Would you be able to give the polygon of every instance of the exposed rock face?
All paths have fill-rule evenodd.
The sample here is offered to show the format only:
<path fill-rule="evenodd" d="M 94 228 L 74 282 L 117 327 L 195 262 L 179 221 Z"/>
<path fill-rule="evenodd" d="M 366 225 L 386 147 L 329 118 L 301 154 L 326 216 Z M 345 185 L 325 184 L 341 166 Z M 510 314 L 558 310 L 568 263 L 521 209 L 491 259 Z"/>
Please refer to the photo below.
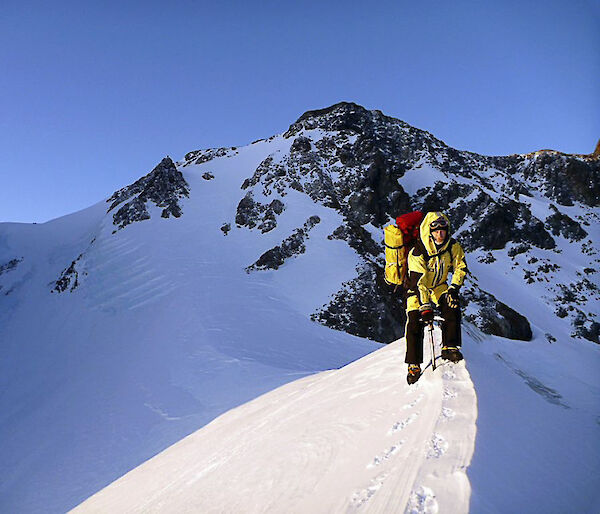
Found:
<path fill-rule="evenodd" d="M 242 186 L 248 193 L 268 197 L 274 193 L 283 198 L 292 189 L 306 194 L 314 201 L 341 212 L 345 222 L 328 237 L 345 240 L 362 257 L 363 263 L 356 279 L 346 284 L 329 305 L 316 312 L 313 318 L 334 328 L 384 342 L 399 335 L 397 326 L 403 328 L 404 314 L 386 284 L 376 278 L 383 256 L 380 241 L 375 242 L 366 227 L 380 229 L 398 215 L 418 208 L 424 211 L 441 210 L 448 214 L 453 224 L 453 234 L 468 252 L 479 252 L 479 262 L 492 264 L 496 259 L 493 252 L 503 250 L 513 261 L 515 270 L 521 267 L 525 283 L 546 282 L 560 289 L 558 264 L 533 256 L 538 250 L 557 251 L 557 236 L 582 243 L 582 251 L 597 255 L 584 227 L 599 221 L 586 216 L 570 217 L 560 207 L 578 204 L 590 207 L 598 206 L 600 162 L 594 156 L 574 156 L 548 151 L 502 157 L 490 157 L 452 149 L 430 134 L 376 111 L 369 111 L 353 103 L 340 103 L 325 109 L 304 113 L 283 136 L 292 140 L 289 154 L 268 156 Z M 470 320 L 485 332 L 525 340 L 531 337 L 531 327 L 524 317 L 485 291 L 472 288 L 465 299 L 469 306 Z M 597 331 L 593 315 L 578 307 L 566 311 L 578 333 L 593 340 Z M 417 173 L 421 167 L 436 171 L 430 180 L 421 180 L 426 186 L 411 195 L 400 186 L 407 172 Z M 532 203 L 539 195 L 556 203 L 552 215 L 539 219 L 532 209 Z M 244 220 L 244 213 L 257 211 L 246 198 L 238 209 L 242 226 L 253 226 Z"/>
<path fill-rule="evenodd" d="M 365 230 L 362 226 L 354 223 L 349 223 L 336 228 L 332 234 L 328 236 L 328 239 L 334 239 L 343 240 L 367 261 L 373 261 L 373 258 L 379 256 L 381 252 L 381 245 L 376 243 L 369 232 Z"/>
<path fill-rule="evenodd" d="M 316 224 L 320 223 L 320 218 L 317 216 L 311 216 L 305 223 L 302 228 L 297 229 L 279 245 L 262 254 L 258 260 L 253 264 L 245 269 L 248 272 L 256 270 L 277 269 L 289 258 L 306 252 L 305 241 L 309 232 Z"/>
<path fill-rule="evenodd" d="M 248 192 L 242 200 L 238 204 L 235 221 L 238 226 L 252 229 L 256 227 L 263 233 L 273 230 L 276 226 L 276 216 L 282 213 L 285 209 L 285 205 L 279 199 L 275 199 L 267 205 L 262 204 L 254 200 L 251 192 Z"/>
<path fill-rule="evenodd" d="M 536 153 L 533 157 L 519 160 L 518 156 L 504 159 L 514 159 L 519 166 L 522 177 L 528 182 L 540 187 L 545 196 L 564 206 L 571 206 L 577 201 L 589 206 L 596 207 L 600 205 L 600 168 L 597 158 L 584 158 L 552 152 L 543 151 Z"/>
<path fill-rule="evenodd" d="M 492 295 L 482 290 L 475 285 L 470 285 L 463 290 L 462 295 L 462 302 L 467 312 L 464 317 L 465 320 L 470 322 L 477 326 L 482 332 L 512 339 L 528 341 L 532 336 L 531 326 L 526 318 L 505 304 L 499 301 Z"/>
<path fill-rule="evenodd" d="M 14 270 L 17 266 L 23 259 L 22 258 L 18 259 L 14 258 L 16 259 L 11 259 L 11 260 L 4 264 L 0 265 L 0 275 L 1 275 L 10 271 Z"/>
<path fill-rule="evenodd" d="M 553 238 L 546 230 L 543 222 L 533 216 L 529 209 L 516 201 L 504 198 L 497 202 L 491 200 L 481 212 L 477 213 L 478 223 L 470 229 L 463 232 L 461 236 L 466 249 L 473 250 L 480 248 L 487 250 L 503 249 L 509 241 L 517 243 L 528 243 L 539 248 L 548 249 L 554 248 L 556 244 Z M 471 214 L 472 219 L 476 216 Z"/>
<path fill-rule="evenodd" d="M 184 197 L 189 197 L 189 186 L 170 158 L 166 157 L 147 175 L 130 185 L 114 193 L 106 202 L 111 202 L 108 212 L 112 211 L 121 205 L 113 215 L 113 222 L 117 229 L 121 229 L 134 222 L 149 219 L 148 202 L 152 202 L 159 207 L 163 208 L 161 217 L 167 218 L 171 216 L 178 218 L 183 213 L 178 201 Z"/>
<path fill-rule="evenodd" d="M 404 335 L 404 325 L 405 315 L 400 294 L 387 286 L 383 280 L 383 267 L 366 265 L 358 269 L 358 277 L 344 284 L 342 288 L 334 297 L 332 301 L 311 315 L 311 319 L 335 329 L 347 332 L 354 335 L 384 342 L 393 341 Z"/>
<path fill-rule="evenodd" d="M 572 319 L 573 331 L 571 336 L 581 337 L 600 344 L 600 323 L 593 318 L 593 314 L 588 311 L 590 303 L 597 305 L 600 303 L 600 290 L 596 283 L 592 281 L 596 272 L 593 268 L 587 268 L 582 272 L 577 272 L 578 279 L 567 283 L 558 282 L 552 289 L 556 294 L 554 300 L 556 307 L 555 313 L 558 317 L 563 318 L 568 317 Z"/>
<path fill-rule="evenodd" d="M 63 292 L 67 291 L 73 292 L 80 284 L 79 280 L 80 276 L 77 265 L 81 260 L 84 254 L 80 254 L 70 265 L 69 267 L 64 270 L 59 278 L 55 283 L 55 286 L 51 292 L 63 293 Z"/>
<path fill-rule="evenodd" d="M 201 164 L 217 158 L 235 155 L 238 153 L 236 147 L 232 147 L 228 148 L 224 147 L 222 148 L 192 151 L 187 153 L 184 158 L 183 166 L 187 166 L 193 164 Z"/>
<path fill-rule="evenodd" d="M 306 153 L 311 151 L 312 147 L 310 139 L 303 137 L 297 137 L 294 141 L 291 147 L 291 152 L 299 152 Z"/>
<path fill-rule="evenodd" d="M 590 156 L 590 158 L 595 159 L 600 159 L 600 140 L 598 140 L 598 142 L 595 148 L 595 150 Z"/>
<path fill-rule="evenodd" d="M 11 272 L 15 271 L 24 258 L 14 258 L 9 261 L 4 263 L 5 264 L 0 264 L 0 279 L 2 279 L 0 285 L 0 290 L 3 295 L 7 296 L 13 292 L 16 286 L 15 282 L 10 278 Z M 6 275 L 5 280 L 3 276 L 3 275 Z"/>
<path fill-rule="evenodd" d="M 587 237 L 588 233 L 583 229 L 579 223 L 575 221 L 567 215 L 562 213 L 553 205 L 549 206 L 555 213 L 546 218 L 546 224 L 552 228 L 552 233 L 556 236 L 561 235 L 567 239 L 577 241 Z"/>

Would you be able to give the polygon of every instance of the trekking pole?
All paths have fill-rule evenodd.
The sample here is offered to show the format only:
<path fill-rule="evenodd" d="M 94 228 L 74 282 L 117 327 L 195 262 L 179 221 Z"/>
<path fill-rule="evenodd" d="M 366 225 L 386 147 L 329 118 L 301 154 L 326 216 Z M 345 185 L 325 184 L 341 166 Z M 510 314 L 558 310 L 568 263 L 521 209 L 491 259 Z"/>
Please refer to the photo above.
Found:
<path fill-rule="evenodd" d="M 429 326 L 428 330 L 430 339 L 431 351 L 431 356 L 432 370 L 436 370 L 436 365 L 435 348 L 433 332 L 433 323 L 430 323 Z"/>

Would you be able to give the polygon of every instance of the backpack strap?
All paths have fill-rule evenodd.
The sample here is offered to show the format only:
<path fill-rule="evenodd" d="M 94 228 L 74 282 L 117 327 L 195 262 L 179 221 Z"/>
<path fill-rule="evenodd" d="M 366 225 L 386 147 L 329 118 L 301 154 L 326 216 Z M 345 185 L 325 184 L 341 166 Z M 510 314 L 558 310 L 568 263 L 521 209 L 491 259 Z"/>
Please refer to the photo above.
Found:
<path fill-rule="evenodd" d="M 389 249 L 393 250 L 397 250 L 405 247 L 409 245 L 405 244 L 399 246 L 393 247 L 395 246 L 391 246 L 387 245 L 384 241 L 384 246 Z"/>

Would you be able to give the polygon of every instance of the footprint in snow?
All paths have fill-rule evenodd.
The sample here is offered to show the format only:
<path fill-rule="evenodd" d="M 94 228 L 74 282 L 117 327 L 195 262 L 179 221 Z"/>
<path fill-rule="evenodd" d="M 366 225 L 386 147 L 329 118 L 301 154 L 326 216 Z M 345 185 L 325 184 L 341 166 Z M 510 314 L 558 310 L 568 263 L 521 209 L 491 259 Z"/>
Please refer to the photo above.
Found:
<path fill-rule="evenodd" d="M 423 399 L 424 395 L 422 394 L 420 394 L 416 399 L 409 403 L 403 406 L 403 410 L 407 410 L 414 407 L 416 405 Z"/>
<path fill-rule="evenodd" d="M 392 446 L 383 453 L 383 455 L 375 457 L 372 462 L 367 465 L 367 468 L 372 468 L 377 466 L 387 460 L 399 451 L 401 446 L 406 442 L 402 440 L 397 443 L 397 444 Z"/>
<path fill-rule="evenodd" d="M 360 507 L 364 504 L 380 489 L 388 475 L 387 472 L 379 475 L 375 478 L 371 480 L 371 485 L 361 491 L 355 492 L 353 496 L 351 501 L 356 507 Z"/>
<path fill-rule="evenodd" d="M 456 414 L 454 410 L 443 406 L 440 418 L 441 421 L 446 422 L 450 420 L 455 417 Z"/>
<path fill-rule="evenodd" d="M 413 413 L 407 418 L 402 421 L 398 422 L 395 423 L 389 431 L 387 435 L 391 435 L 398 431 L 402 430 L 417 419 L 419 413 Z"/>
<path fill-rule="evenodd" d="M 451 369 L 446 369 L 443 373 L 443 378 L 447 380 L 455 380 L 457 377 L 456 373 Z"/>
<path fill-rule="evenodd" d="M 450 399 L 455 398 L 459 395 L 455 389 L 447 387 L 444 387 L 443 392 L 443 399 Z"/>
<path fill-rule="evenodd" d="M 448 443 L 441 435 L 434 433 L 431 440 L 429 442 L 426 455 L 428 459 L 441 457 L 448 449 Z"/>
<path fill-rule="evenodd" d="M 416 489 L 411 493 L 405 512 L 407 514 L 433 514 L 438 512 L 438 504 L 434 492 L 429 488 L 422 486 Z"/>

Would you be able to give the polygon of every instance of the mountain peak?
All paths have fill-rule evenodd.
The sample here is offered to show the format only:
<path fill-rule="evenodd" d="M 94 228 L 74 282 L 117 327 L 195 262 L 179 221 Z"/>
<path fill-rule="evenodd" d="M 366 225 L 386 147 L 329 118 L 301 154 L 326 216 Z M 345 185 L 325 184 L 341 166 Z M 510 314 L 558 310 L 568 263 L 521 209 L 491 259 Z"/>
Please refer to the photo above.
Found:
<path fill-rule="evenodd" d="M 295 123 L 298 123 L 311 118 L 321 117 L 331 113 L 341 114 L 339 115 L 350 114 L 357 112 L 364 115 L 368 115 L 371 113 L 367 109 L 360 105 L 353 102 L 348 102 L 342 101 L 328 107 L 320 109 L 307 111 L 303 114 L 300 117 Z"/>
<path fill-rule="evenodd" d="M 285 138 L 290 137 L 296 134 L 303 129 L 309 130 L 319 128 L 332 131 L 340 131 L 347 130 L 358 133 L 365 133 L 378 121 L 390 121 L 406 125 L 402 121 L 386 116 L 380 110 L 369 110 L 358 104 L 351 102 L 340 102 L 329 107 L 321 109 L 307 111 L 299 117 L 297 121 L 292 124 L 284 135 Z"/>
<path fill-rule="evenodd" d="M 136 221 L 151 219 L 146 204 L 150 201 L 163 209 L 161 216 L 167 218 L 171 216 L 181 217 L 181 209 L 178 200 L 184 197 L 189 197 L 189 186 L 170 157 L 166 156 L 161 161 L 150 173 L 130 185 L 115 192 L 107 201 L 111 203 L 108 213 L 121 204 L 120 208 L 113 214 L 114 224 L 120 229 Z"/>

